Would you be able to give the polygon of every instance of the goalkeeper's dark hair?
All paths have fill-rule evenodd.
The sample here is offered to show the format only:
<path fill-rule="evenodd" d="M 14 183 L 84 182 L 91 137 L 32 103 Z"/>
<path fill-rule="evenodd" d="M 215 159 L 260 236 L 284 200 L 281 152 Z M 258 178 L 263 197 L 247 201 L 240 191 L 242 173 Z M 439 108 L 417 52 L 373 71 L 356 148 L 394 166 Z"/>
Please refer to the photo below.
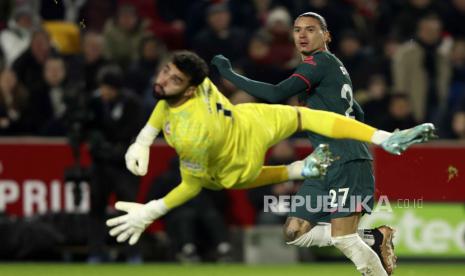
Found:
<path fill-rule="evenodd" d="M 171 58 L 172 63 L 183 73 L 190 77 L 189 84 L 196 86 L 202 83 L 204 79 L 208 76 L 208 67 L 205 61 L 196 54 L 192 52 L 188 51 L 178 51 L 174 52 Z"/>
<path fill-rule="evenodd" d="M 328 26 L 326 21 L 324 17 L 316 13 L 312 12 L 305 12 L 307 13 L 300 14 L 296 19 L 296 20 L 300 18 L 301 17 L 311 17 L 319 21 L 320 26 L 323 31 L 328 32 Z"/>

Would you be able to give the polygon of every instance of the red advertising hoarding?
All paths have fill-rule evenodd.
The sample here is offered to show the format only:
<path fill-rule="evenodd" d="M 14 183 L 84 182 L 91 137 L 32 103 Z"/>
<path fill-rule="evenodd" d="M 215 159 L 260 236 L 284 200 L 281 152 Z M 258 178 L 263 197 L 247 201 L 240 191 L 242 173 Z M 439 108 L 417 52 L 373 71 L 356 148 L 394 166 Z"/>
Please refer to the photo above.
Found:
<path fill-rule="evenodd" d="M 5 212 L 12 215 L 27 216 L 39 213 L 52 212 L 86 212 L 89 208 L 89 188 L 88 184 L 81 185 L 83 197 L 80 206 L 74 206 L 72 189 L 76 183 L 64 183 L 64 170 L 73 164 L 72 152 L 64 139 L 10 138 L 2 138 L 0 142 L 0 212 Z M 376 187 L 377 195 L 386 195 L 390 200 L 409 199 L 422 199 L 426 202 L 430 201 L 453 202 L 465 202 L 465 144 L 460 144 L 439 142 L 411 148 L 401 156 L 390 155 L 379 148 L 374 148 Z M 159 175 L 168 168 L 169 160 L 175 156 L 175 151 L 167 146 L 163 141 L 157 141 L 152 147 L 149 174 L 143 178 L 139 195 L 139 199 L 143 199 L 153 178 Z M 246 204 L 246 198 L 243 191 L 234 191 L 230 193 L 233 200 L 242 201 L 236 206 L 242 206 L 243 210 L 236 211 L 236 220 L 245 225 L 252 223 L 254 215 L 247 215 L 250 211 L 250 205 Z M 307 142 L 296 143 L 299 158 L 304 157 L 312 150 Z M 91 161 L 85 147 L 81 149 L 84 165 L 89 165 Z"/>

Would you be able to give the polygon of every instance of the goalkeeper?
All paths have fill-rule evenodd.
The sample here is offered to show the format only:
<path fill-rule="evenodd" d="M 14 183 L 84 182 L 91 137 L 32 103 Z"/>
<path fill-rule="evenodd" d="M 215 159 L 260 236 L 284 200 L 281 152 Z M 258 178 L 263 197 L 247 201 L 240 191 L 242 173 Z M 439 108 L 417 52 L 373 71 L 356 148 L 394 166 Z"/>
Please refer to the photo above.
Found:
<path fill-rule="evenodd" d="M 286 166 L 263 166 L 266 151 L 276 143 L 287 138 L 297 131 L 311 131 L 328 137 L 352 139 L 382 145 L 384 149 L 392 153 L 399 154 L 411 144 L 427 140 L 427 133 L 418 133 L 400 136 L 376 129 L 352 119 L 330 112 L 280 105 L 258 104 L 247 104 L 233 105 L 222 95 L 208 78 L 208 68 L 205 61 L 192 52 L 182 51 L 174 54 L 158 75 L 153 88 L 155 97 L 160 99 L 148 121 L 126 153 L 126 167 L 136 175 L 145 175 L 148 167 L 149 147 L 161 130 L 168 144 L 175 149 L 180 159 L 181 183 L 164 197 L 144 204 L 128 202 L 117 202 L 115 208 L 128 213 L 108 220 L 106 225 L 113 227 L 110 231 L 110 236 L 117 236 L 117 242 L 123 242 L 129 239 L 130 245 L 135 244 L 146 227 L 171 209 L 184 203 L 198 194 L 202 188 L 215 189 L 247 189 L 292 180 L 307 178 L 318 178 L 324 176 L 332 160 L 327 146 L 321 146 L 303 161 L 298 161 Z"/>

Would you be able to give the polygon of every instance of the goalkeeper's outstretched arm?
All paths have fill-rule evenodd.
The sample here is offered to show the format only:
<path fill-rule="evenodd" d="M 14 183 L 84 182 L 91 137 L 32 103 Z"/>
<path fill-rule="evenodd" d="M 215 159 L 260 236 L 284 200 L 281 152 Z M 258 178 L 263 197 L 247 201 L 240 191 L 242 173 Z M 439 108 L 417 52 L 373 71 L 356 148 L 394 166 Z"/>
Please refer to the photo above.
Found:
<path fill-rule="evenodd" d="M 159 102 L 154 109 L 146 125 L 142 129 L 139 133 L 135 141 L 128 149 L 125 156 L 126 166 L 134 175 L 143 176 L 147 173 L 149 159 L 150 147 L 155 139 L 158 135 L 162 127 L 163 123 L 164 115 L 162 111 L 162 103 Z"/>
<path fill-rule="evenodd" d="M 111 228 L 109 232 L 111 236 L 116 236 L 118 242 L 124 242 L 129 239 L 129 244 L 134 245 L 139 239 L 146 227 L 159 218 L 167 213 L 171 209 L 183 204 L 197 195 L 202 190 L 201 186 L 195 183 L 189 183 L 182 181 L 177 187 L 172 190 L 164 197 L 160 199 L 151 201 L 145 204 L 119 201 L 115 204 L 115 209 L 126 212 L 127 214 L 107 220 L 106 224 Z"/>

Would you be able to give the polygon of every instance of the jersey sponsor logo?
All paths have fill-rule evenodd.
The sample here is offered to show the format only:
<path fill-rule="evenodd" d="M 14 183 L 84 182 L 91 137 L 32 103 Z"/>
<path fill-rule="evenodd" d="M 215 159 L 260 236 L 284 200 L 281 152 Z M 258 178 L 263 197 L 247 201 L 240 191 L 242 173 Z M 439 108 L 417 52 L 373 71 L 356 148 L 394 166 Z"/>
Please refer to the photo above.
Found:
<path fill-rule="evenodd" d="M 164 127 L 164 131 L 167 135 L 171 135 L 171 130 L 170 123 L 169 121 L 165 123 Z"/>
<path fill-rule="evenodd" d="M 202 170 L 202 166 L 200 164 L 184 160 L 181 160 L 181 165 L 186 168 L 193 171 L 200 171 Z"/>

